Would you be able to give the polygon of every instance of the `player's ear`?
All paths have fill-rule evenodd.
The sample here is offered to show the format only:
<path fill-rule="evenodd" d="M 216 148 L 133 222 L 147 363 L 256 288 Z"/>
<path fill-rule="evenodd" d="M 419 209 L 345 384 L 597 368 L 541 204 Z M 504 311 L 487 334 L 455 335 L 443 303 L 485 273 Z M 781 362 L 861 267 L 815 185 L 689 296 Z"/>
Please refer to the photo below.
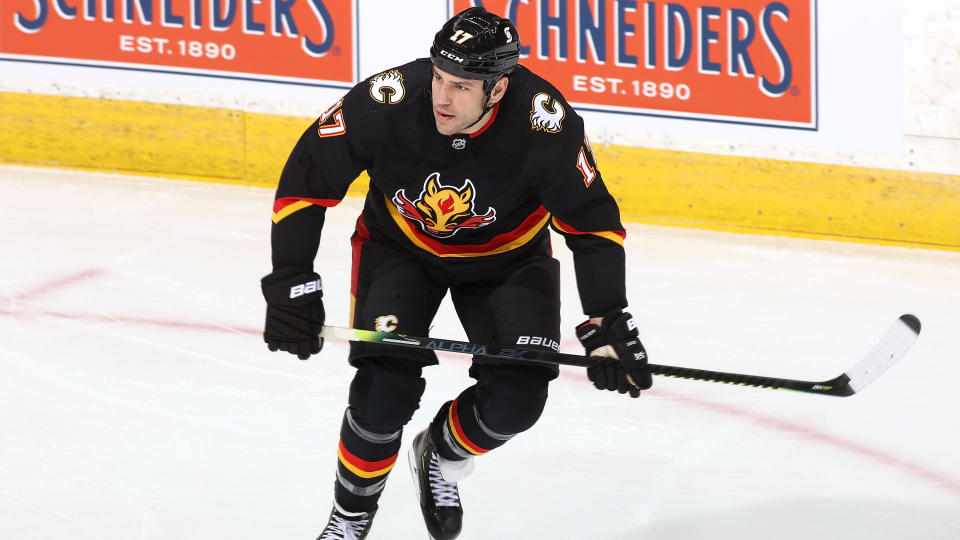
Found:
<path fill-rule="evenodd" d="M 492 106 L 499 102 L 505 94 L 506 90 L 508 86 L 509 77 L 503 77 L 497 81 L 491 91 L 490 96 L 489 105 Z"/>

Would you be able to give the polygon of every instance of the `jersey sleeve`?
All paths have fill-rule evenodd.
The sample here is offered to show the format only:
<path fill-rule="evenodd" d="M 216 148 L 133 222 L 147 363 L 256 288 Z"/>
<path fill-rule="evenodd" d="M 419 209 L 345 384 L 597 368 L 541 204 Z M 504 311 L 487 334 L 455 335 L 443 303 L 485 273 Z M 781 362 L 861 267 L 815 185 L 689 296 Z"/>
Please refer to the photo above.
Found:
<path fill-rule="evenodd" d="M 366 108 L 365 95 L 359 85 L 328 109 L 304 131 L 289 156 L 280 176 L 273 206 L 271 234 L 272 260 L 274 269 L 282 267 L 297 267 L 307 271 L 311 270 L 317 253 L 326 208 L 337 205 L 344 197 L 352 181 L 368 167 L 370 151 L 363 136 L 363 124 L 372 112 Z"/>
<path fill-rule="evenodd" d="M 613 309 L 626 307 L 624 241 L 626 233 L 621 223 L 618 205 L 605 186 L 590 145 L 584 133 L 582 119 L 574 115 L 575 121 L 564 127 L 568 131 L 558 144 L 547 180 L 540 185 L 540 194 L 545 206 L 552 214 L 551 227 L 563 236 L 573 255 L 578 290 L 584 313 L 590 316 L 598 316 Z"/>

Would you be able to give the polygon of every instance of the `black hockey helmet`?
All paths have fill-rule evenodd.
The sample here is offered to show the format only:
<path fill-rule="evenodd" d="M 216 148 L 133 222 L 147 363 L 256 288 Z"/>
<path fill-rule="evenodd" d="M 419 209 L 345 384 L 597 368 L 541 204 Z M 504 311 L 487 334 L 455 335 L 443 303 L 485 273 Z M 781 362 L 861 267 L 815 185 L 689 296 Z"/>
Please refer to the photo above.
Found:
<path fill-rule="evenodd" d="M 471 7 L 457 14 L 445 23 L 441 29 L 435 36 L 430 52 L 431 61 L 437 68 L 456 76 L 485 81 L 485 87 L 490 87 L 503 76 L 508 75 L 518 63 L 520 42 L 517 30 L 511 21 L 486 11 L 480 7 Z"/>

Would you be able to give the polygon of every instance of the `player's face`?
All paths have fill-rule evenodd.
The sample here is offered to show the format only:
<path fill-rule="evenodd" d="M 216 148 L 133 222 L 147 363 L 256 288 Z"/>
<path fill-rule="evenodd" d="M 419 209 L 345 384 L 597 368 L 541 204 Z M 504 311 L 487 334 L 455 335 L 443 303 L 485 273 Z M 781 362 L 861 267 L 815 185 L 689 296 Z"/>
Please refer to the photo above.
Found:
<path fill-rule="evenodd" d="M 432 90 L 433 112 L 437 128 L 440 133 L 446 135 L 452 135 L 458 133 L 472 133 L 480 129 L 485 122 L 476 122 L 483 111 L 485 96 L 483 89 L 483 81 L 458 77 L 439 69 L 434 66 L 433 71 Z"/>

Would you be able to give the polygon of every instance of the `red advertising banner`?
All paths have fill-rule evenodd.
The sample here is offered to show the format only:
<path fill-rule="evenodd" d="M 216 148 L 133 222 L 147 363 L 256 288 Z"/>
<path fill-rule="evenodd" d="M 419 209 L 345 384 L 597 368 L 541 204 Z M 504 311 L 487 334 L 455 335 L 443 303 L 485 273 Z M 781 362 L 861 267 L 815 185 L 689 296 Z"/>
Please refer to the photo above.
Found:
<path fill-rule="evenodd" d="M 521 63 L 551 81 L 578 109 L 817 130 L 816 0 L 677 0 L 669 1 L 609 0 L 449 0 L 450 15 L 477 5 L 514 21 L 521 36 Z"/>
<path fill-rule="evenodd" d="M 0 5 L 0 58 L 105 66 L 120 66 L 189 74 L 229 76 L 262 80 L 304 82 L 349 87 L 357 78 L 357 0 L 1 0 Z"/>

